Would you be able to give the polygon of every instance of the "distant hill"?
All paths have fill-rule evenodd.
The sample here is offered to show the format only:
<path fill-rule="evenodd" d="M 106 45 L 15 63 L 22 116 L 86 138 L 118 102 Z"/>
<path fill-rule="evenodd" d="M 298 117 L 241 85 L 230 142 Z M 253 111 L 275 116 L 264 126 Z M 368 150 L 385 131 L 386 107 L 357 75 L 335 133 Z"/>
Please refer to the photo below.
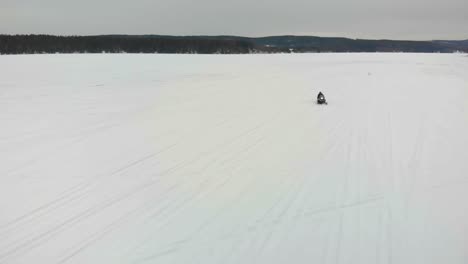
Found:
<path fill-rule="evenodd" d="M 111 35 L 89 36 L 61 36 L 39 35 L 0 35 L 0 54 L 23 54 L 46 53 L 134 53 L 166 53 L 233 54 L 258 53 L 301 52 L 421 52 L 430 53 L 439 52 L 443 53 L 458 52 L 468 52 L 468 40 L 457 41 L 447 40 L 423 41 L 375 40 L 306 36 L 277 36 L 254 38 L 235 36 L 176 36 L 154 35 Z"/>
<path fill-rule="evenodd" d="M 456 45 L 450 41 L 445 42 L 421 41 L 407 41 L 385 40 L 373 40 L 359 39 L 337 38 L 313 37 L 303 36 L 280 36 L 276 37 L 269 37 L 254 39 L 255 43 L 262 45 L 266 45 L 275 47 L 292 49 L 298 52 L 309 52 L 313 51 L 320 52 L 453 52 L 459 50 L 468 51 L 468 43 L 460 43 Z"/>
<path fill-rule="evenodd" d="M 449 47 L 453 50 L 466 51 L 464 52 L 468 51 L 468 40 L 449 41 L 445 40 L 435 40 L 437 41 L 433 41 L 433 42 L 443 46 Z"/>

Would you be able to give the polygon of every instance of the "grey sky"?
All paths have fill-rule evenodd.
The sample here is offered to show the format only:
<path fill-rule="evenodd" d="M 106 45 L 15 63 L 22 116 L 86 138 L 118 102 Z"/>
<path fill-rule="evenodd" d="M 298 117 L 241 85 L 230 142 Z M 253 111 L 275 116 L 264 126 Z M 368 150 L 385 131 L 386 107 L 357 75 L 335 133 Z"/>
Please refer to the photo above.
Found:
<path fill-rule="evenodd" d="M 20 34 L 39 33 L 69 35 L 124 34 L 214 35 L 230 35 L 261 36 L 287 34 L 304 35 L 339 36 L 358 38 L 427 39 L 468 39 L 468 0 L 288 0 L 252 1 L 244 0 L 89 0 L 0 0 L 0 34 Z"/>

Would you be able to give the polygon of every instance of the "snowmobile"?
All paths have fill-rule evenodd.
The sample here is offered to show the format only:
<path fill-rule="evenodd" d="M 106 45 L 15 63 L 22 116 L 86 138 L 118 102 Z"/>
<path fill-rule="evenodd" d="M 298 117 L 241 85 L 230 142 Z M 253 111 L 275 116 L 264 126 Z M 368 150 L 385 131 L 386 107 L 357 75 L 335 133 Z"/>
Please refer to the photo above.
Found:
<path fill-rule="evenodd" d="M 317 104 L 327 104 L 327 102 L 323 94 L 321 93 L 323 92 L 319 92 L 319 94 L 317 96 Z"/>

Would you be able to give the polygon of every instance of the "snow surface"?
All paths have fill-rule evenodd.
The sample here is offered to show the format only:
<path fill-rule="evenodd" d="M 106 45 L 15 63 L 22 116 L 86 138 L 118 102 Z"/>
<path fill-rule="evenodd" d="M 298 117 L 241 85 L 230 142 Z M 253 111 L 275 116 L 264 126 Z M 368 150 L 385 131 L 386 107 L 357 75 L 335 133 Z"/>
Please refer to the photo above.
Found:
<path fill-rule="evenodd" d="M 0 263 L 97 263 L 174 263 L 181 264 L 268 263 L 373 264 L 377 263 L 468 264 L 468 56 L 457 54 L 351 54 L 265 55 L 101 55 L 56 55 L 0 56 Z M 318 91 L 323 91 L 329 102 L 326 107 L 314 103 Z"/>

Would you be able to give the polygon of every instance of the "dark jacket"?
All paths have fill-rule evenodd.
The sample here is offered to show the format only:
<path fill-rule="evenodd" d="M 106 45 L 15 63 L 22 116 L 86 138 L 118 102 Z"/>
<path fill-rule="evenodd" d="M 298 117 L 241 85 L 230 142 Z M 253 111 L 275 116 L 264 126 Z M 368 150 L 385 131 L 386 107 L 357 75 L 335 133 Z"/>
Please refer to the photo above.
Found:
<path fill-rule="evenodd" d="M 317 95 L 317 100 L 322 99 L 320 98 L 324 98 L 324 94 L 323 96 L 322 92 L 318 92 L 320 93 Z"/>

